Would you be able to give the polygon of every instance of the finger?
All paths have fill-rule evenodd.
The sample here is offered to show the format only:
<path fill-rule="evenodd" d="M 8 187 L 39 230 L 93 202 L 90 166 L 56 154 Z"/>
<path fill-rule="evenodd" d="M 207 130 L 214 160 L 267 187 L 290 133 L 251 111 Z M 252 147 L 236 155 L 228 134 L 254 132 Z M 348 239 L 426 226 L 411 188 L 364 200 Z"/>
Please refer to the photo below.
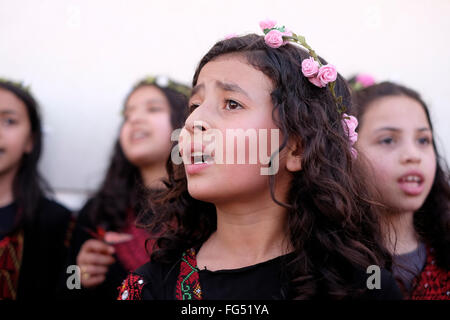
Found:
<path fill-rule="evenodd" d="M 94 253 L 85 253 L 81 255 L 79 255 L 78 264 L 81 265 L 99 265 L 108 266 L 115 262 L 115 258 L 110 255 L 107 255 Z"/>
<path fill-rule="evenodd" d="M 108 267 L 104 266 L 94 265 L 84 265 L 80 268 L 82 274 L 89 274 L 89 276 L 105 275 L 108 271 Z"/>
<path fill-rule="evenodd" d="M 115 251 L 113 246 L 111 246 L 107 244 L 102 241 L 94 239 L 88 239 L 83 245 L 82 250 L 84 247 L 86 251 L 91 252 L 95 252 L 109 254 L 114 254 Z"/>
<path fill-rule="evenodd" d="M 95 287 L 99 285 L 105 281 L 105 276 L 103 275 L 97 275 L 95 276 L 81 277 L 81 282 L 82 286 L 88 288 Z"/>

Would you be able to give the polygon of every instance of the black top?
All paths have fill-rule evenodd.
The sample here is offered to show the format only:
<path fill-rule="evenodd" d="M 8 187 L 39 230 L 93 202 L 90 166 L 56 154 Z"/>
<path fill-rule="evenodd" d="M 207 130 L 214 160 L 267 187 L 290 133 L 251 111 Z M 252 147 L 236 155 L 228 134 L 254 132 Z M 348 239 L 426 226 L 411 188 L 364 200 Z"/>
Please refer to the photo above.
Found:
<path fill-rule="evenodd" d="M 294 298 L 286 267 L 287 263 L 295 256 L 291 253 L 254 265 L 238 269 L 214 271 L 206 270 L 199 270 L 199 281 L 204 300 L 288 300 Z M 152 261 L 137 269 L 134 273 L 145 281 L 141 291 L 142 300 L 174 300 L 177 280 L 180 270 L 180 261 L 174 264 L 163 264 Z M 381 268 L 381 289 L 367 290 L 366 285 L 367 278 L 371 275 L 361 271 L 354 271 L 354 285 L 359 288 L 366 289 L 364 293 L 355 298 L 362 300 L 402 300 L 402 295 L 391 273 Z M 328 298 L 325 292 L 314 298 Z"/>
<path fill-rule="evenodd" d="M 61 205 L 46 198 L 42 198 L 33 217 L 33 221 L 28 221 L 23 224 L 24 243 L 23 252 L 19 276 L 17 296 L 17 300 L 55 299 L 57 296 L 57 290 L 58 284 L 65 271 L 65 262 L 67 254 L 67 240 L 70 235 L 69 230 L 70 224 L 72 220 L 70 211 Z M 14 225 L 15 218 L 17 211 L 17 206 L 15 204 L 2 208 L 0 211 L 2 228 L 5 222 L 11 229 Z"/>
<path fill-rule="evenodd" d="M 17 214 L 17 205 L 14 203 L 12 203 L 8 205 L 0 208 L 0 240 L 1 240 L 13 231 L 14 227 L 16 223 Z"/>

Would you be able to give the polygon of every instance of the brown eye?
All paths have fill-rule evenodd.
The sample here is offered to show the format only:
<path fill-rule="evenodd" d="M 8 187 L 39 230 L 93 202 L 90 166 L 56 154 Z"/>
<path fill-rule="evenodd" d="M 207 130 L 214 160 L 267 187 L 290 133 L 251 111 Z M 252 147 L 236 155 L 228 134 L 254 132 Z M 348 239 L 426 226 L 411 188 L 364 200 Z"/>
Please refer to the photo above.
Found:
<path fill-rule="evenodd" d="M 191 113 L 200 105 L 198 104 L 190 104 L 189 107 L 189 113 Z"/>
<path fill-rule="evenodd" d="M 242 105 L 237 102 L 233 100 L 226 100 L 226 105 L 225 109 L 230 110 L 236 110 L 244 108 L 242 106 Z"/>

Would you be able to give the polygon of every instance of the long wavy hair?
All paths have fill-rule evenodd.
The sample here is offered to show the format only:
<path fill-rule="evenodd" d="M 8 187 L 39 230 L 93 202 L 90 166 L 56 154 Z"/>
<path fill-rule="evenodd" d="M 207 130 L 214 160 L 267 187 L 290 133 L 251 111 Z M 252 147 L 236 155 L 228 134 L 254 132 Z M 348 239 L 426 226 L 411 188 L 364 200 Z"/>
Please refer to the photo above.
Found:
<path fill-rule="evenodd" d="M 139 215 L 141 209 L 147 207 L 141 203 L 146 203 L 145 198 L 150 191 L 145 188 L 139 169 L 126 158 L 118 138 L 113 149 L 111 160 L 104 180 L 92 200 L 92 204 L 89 214 L 91 221 L 94 225 L 104 225 L 107 229 L 118 230 L 125 226 L 127 222 L 127 210 L 131 208 L 134 210 L 135 214 Z M 159 89 L 165 96 L 168 100 L 170 108 L 170 118 L 171 124 L 174 129 L 182 127 L 188 111 L 188 97 L 183 93 L 170 87 L 161 86 L 154 82 L 151 83 L 145 79 L 138 82 L 127 95 L 124 102 L 124 107 L 132 94 L 137 90 L 145 86 L 153 86 Z M 182 86 L 188 91 L 189 87 L 177 82 L 177 86 Z"/>
<path fill-rule="evenodd" d="M 436 174 L 430 191 L 423 204 L 414 214 L 414 226 L 417 233 L 427 244 L 434 248 L 436 256 L 436 263 L 443 268 L 449 270 L 450 264 L 450 178 L 448 165 L 437 149 L 435 141 L 434 133 L 432 143 L 436 157 Z M 363 126 L 363 116 L 367 111 L 377 100 L 385 97 L 400 96 L 408 97 L 418 102 L 422 107 L 424 111 L 431 130 L 433 133 L 433 128 L 428 107 L 421 97 L 419 93 L 407 87 L 391 82 L 383 82 L 354 92 L 354 113 L 360 121 L 359 128 Z"/>
<path fill-rule="evenodd" d="M 23 155 L 21 161 L 18 171 L 13 182 L 13 194 L 14 200 L 19 209 L 19 215 L 16 220 L 16 227 L 20 226 L 24 224 L 33 224 L 35 213 L 41 199 L 46 195 L 50 195 L 52 191 L 49 185 L 39 172 L 38 165 L 43 146 L 42 129 L 40 112 L 38 103 L 33 96 L 30 91 L 21 86 L 10 81 L 2 81 L 0 83 L 0 88 L 8 91 L 12 93 L 25 104 L 26 110 L 31 126 L 31 136 L 33 147 L 31 152 Z"/>
<path fill-rule="evenodd" d="M 381 244 L 377 206 L 371 199 L 371 194 L 366 185 L 358 163 L 352 160 L 350 144 L 343 127 L 341 114 L 330 91 L 313 85 L 301 74 L 301 61 L 309 57 L 306 51 L 290 43 L 275 50 L 267 46 L 262 36 L 252 34 L 217 42 L 201 60 L 192 79 L 195 87 L 200 72 L 207 63 L 226 54 L 236 54 L 244 57 L 249 64 L 269 77 L 273 83 L 271 95 L 273 106 L 272 117 L 282 133 L 283 140 L 279 150 L 285 149 L 288 139 L 293 138 L 302 145 L 302 170 L 294 173 L 288 196 L 288 203 L 282 203 L 273 197 L 275 176 L 268 176 L 273 200 L 287 209 L 288 215 L 288 236 L 296 256 L 289 266 L 289 271 L 293 298 L 306 299 L 321 295 L 327 295 L 334 299 L 342 299 L 358 293 L 352 286 L 354 273 L 349 270 L 365 270 L 371 264 L 383 266 L 390 256 Z M 150 233 L 159 233 L 151 260 L 167 263 L 177 262 L 185 249 L 201 245 L 216 229 L 216 213 L 214 205 L 194 199 L 189 195 L 183 165 L 175 166 L 169 162 L 167 166 L 169 174 L 166 190 L 155 194 L 152 200 L 155 215 L 148 227 Z M 342 96 L 347 109 L 351 107 L 350 93 L 344 79 L 339 75 L 336 83 L 335 94 Z"/>

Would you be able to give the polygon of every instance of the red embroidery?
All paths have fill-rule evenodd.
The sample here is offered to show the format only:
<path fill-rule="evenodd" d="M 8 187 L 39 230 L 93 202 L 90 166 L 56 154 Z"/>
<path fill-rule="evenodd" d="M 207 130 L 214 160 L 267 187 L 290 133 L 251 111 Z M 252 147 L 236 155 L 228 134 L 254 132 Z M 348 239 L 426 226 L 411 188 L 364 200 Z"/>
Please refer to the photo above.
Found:
<path fill-rule="evenodd" d="M 19 231 L 12 235 L 4 238 L 0 241 L 0 300 L 5 299 L 16 299 L 18 282 L 23 250 L 23 231 Z"/>
<path fill-rule="evenodd" d="M 424 268 L 420 275 L 414 280 L 414 289 L 411 295 L 410 299 L 415 300 L 450 300 L 450 272 L 438 267 L 435 262 L 435 257 L 432 248 L 427 247 L 427 260 Z"/>
<path fill-rule="evenodd" d="M 117 300 L 142 300 L 142 291 L 143 287 L 145 284 L 145 282 L 142 277 L 139 276 L 134 274 L 129 274 L 128 276 L 123 282 L 121 287 L 119 287 L 119 294 Z"/>
<path fill-rule="evenodd" d="M 176 300 L 202 300 L 202 293 L 200 285 L 199 278 L 198 270 L 196 262 L 196 254 L 195 250 L 191 248 L 184 253 L 183 254 L 180 266 L 180 271 L 179 275 L 177 279 L 176 290 Z"/>

